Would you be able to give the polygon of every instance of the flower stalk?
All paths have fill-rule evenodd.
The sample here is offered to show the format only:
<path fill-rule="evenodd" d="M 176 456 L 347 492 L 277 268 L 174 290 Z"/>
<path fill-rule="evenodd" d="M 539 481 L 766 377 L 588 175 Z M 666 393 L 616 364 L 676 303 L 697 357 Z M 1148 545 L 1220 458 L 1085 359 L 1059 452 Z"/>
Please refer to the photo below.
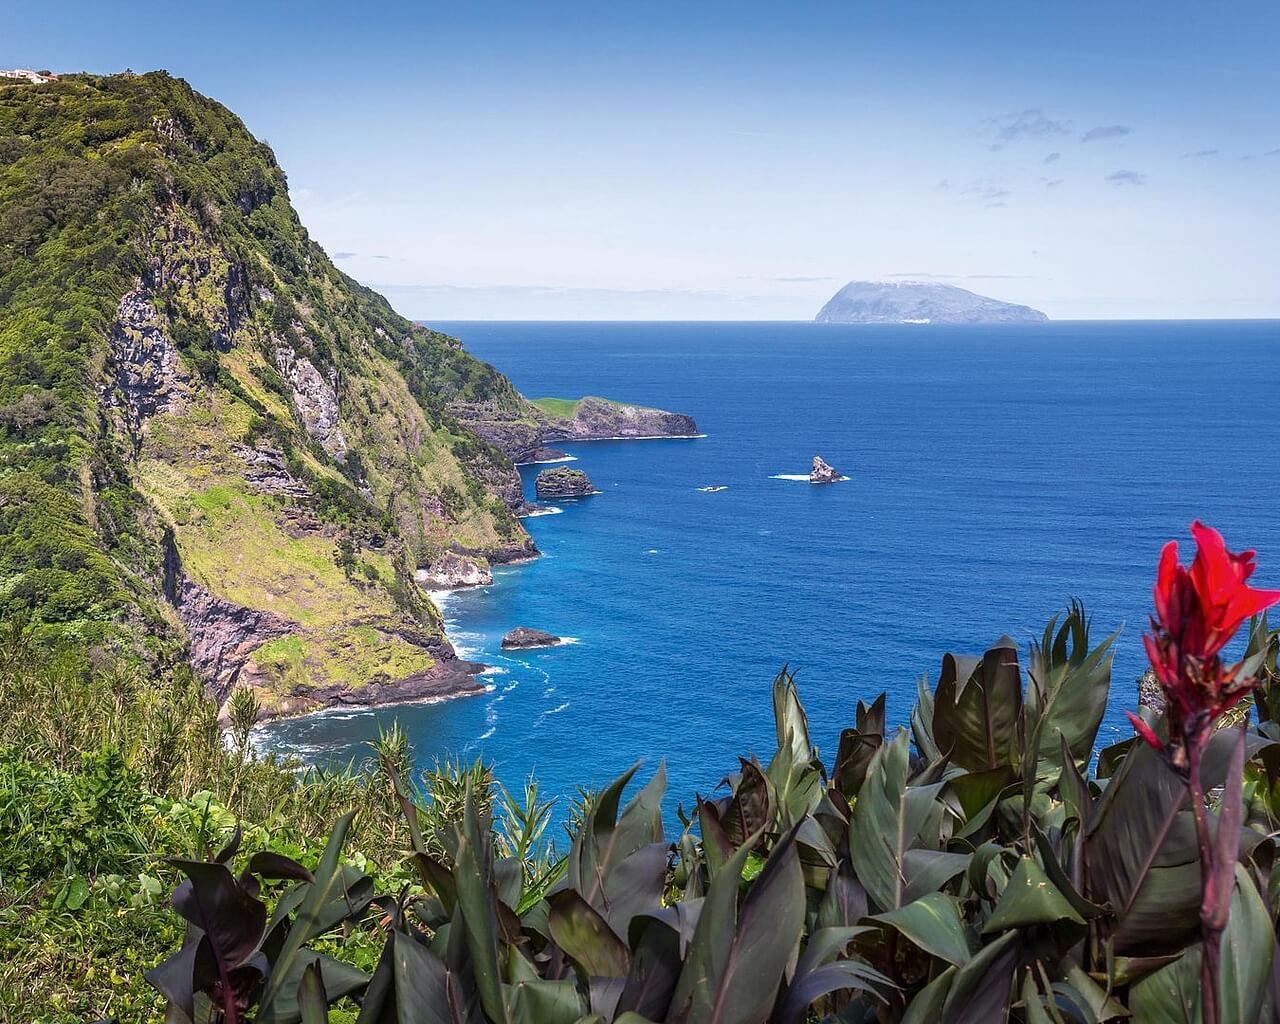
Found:
<path fill-rule="evenodd" d="M 1256 590 L 1247 584 L 1255 569 L 1253 550 L 1231 553 L 1219 532 L 1197 521 L 1190 527 L 1198 549 L 1190 568 L 1180 565 L 1176 540 L 1163 548 L 1154 591 L 1155 612 L 1151 618 L 1151 633 L 1144 637 L 1149 660 L 1167 700 L 1168 740 L 1162 741 L 1151 725 L 1132 713 L 1127 713 L 1138 734 L 1162 756 L 1188 788 L 1196 829 L 1201 872 L 1201 979 L 1202 1017 L 1204 1024 L 1219 1024 L 1221 937 L 1229 916 L 1242 815 L 1242 782 L 1245 730 L 1239 730 L 1222 798 L 1215 837 L 1207 803 L 1202 774 L 1203 757 L 1218 720 L 1253 690 L 1258 680 L 1240 663 L 1224 666 L 1221 653 L 1245 622 L 1280 600 L 1280 591 Z"/>

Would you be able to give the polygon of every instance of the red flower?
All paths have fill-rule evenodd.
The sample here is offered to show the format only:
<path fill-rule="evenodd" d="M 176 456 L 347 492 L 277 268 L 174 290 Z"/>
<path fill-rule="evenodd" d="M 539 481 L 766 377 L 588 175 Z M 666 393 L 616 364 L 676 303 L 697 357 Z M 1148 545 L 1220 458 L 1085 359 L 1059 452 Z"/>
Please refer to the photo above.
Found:
<path fill-rule="evenodd" d="M 1190 527 L 1199 549 L 1189 570 L 1179 563 L 1177 541 L 1170 541 L 1163 550 L 1154 591 L 1155 605 L 1151 634 L 1143 637 L 1153 669 L 1169 701 L 1172 742 L 1208 729 L 1213 720 L 1234 705 L 1253 687 L 1254 679 L 1237 679 L 1239 665 L 1224 669 L 1219 655 L 1245 621 L 1280 600 L 1280 591 L 1255 590 L 1246 585 L 1255 568 L 1253 551 L 1231 553 L 1219 532 L 1197 521 Z M 1150 729 L 1134 721 L 1145 741 L 1160 749 L 1160 744 Z"/>

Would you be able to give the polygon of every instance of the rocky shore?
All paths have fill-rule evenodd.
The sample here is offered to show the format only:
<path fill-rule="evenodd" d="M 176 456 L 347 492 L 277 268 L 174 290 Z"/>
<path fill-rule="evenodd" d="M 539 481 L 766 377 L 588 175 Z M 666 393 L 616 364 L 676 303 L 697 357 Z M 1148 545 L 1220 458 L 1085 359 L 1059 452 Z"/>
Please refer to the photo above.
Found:
<path fill-rule="evenodd" d="M 309 714 L 334 707 L 371 707 L 420 702 L 432 702 L 483 693 L 487 687 L 476 677 L 486 666 L 481 663 L 458 659 L 450 647 L 448 658 L 440 661 L 424 672 L 400 679 L 374 679 L 354 686 L 299 687 L 268 710 L 264 710 L 259 717 L 260 722 Z"/>

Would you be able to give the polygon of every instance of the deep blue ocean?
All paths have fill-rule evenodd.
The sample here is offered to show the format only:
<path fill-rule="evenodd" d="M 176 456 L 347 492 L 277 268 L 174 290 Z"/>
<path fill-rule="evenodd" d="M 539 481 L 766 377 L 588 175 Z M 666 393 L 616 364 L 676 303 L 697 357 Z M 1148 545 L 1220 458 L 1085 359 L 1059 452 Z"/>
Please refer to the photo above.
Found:
<path fill-rule="evenodd" d="M 1280 322 L 1070 322 L 1002 328 L 833 326 L 802 323 L 442 323 L 475 355 L 501 368 L 529 397 L 597 395 L 690 413 L 707 436 L 690 440 L 598 442 L 566 446 L 602 493 L 526 522 L 544 557 L 497 571 L 492 588 L 451 595 L 443 602 L 451 637 L 462 653 L 493 666 L 488 694 L 437 704 L 324 714 L 270 726 L 261 745 L 329 763 L 363 757 L 379 723 L 398 719 L 409 732 L 421 764 L 446 755 L 489 758 L 509 786 L 532 771 L 552 795 L 601 784 L 639 758 L 666 759 L 674 794 L 690 805 L 694 790 L 708 792 L 748 752 L 773 751 L 769 681 L 784 663 L 795 669 L 814 736 L 828 762 L 857 702 L 887 691 L 890 722 L 905 722 L 920 674 L 935 678 L 944 651 L 979 652 L 1006 631 L 1025 645 L 1075 596 L 1093 615 L 1095 642 L 1121 626 L 1102 744 L 1127 734 L 1121 709 L 1133 705 L 1156 560 L 1164 540 L 1183 537 L 1196 516 L 1222 529 L 1230 546 L 1259 549 L 1259 585 L 1280 586 L 1280 506 L 1275 493 Z M 499 650 L 501 635 L 519 624 L 577 639 L 570 645 L 512 656 Z M 851 478 L 825 488 L 775 477 L 806 472 L 817 453 Z M 528 492 L 538 467 L 524 469 Z"/>

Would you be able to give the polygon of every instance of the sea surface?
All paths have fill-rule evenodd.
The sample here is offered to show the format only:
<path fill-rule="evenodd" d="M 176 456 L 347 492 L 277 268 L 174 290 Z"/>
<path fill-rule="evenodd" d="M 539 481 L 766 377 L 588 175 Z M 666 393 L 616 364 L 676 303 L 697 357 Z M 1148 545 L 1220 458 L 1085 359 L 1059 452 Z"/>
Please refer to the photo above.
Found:
<path fill-rule="evenodd" d="M 340 710 L 270 726 L 259 742 L 324 764 L 363 758 L 379 726 L 398 719 L 409 732 L 420 764 L 448 756 L 489 758 L 509 787 L 535 772 L 547 794 L 569 797 L 578 785 L 597 787 L 641 757 L 650 772 L 665 758 L 674 795 L 690 806 L 694 791 L 708 792 L 751 751 L 766 759 L 773 748 L 769 681 L 784 664 L 795 670 L 815 741 L 829 761 L 858 701 L 887 692 L 890 722 L 906 722 L 920 674 L 935 679 L 943 652 L 979 652 L 1006 632 L 1026 645 L 1074 597 L 1092 612 L 1094 641 L 1120 629 L 1102 745 L 1128 734 L 1121 710 L 1134 705 L 1154 570 L 1161 545 L 1199 517 L 1223 530 L 1232 548 L 1257 547 L 1260 585 L 1280 586 L 1280 503 L 1276 495 L 1280 322 L 1073 322 L 994 328 L 737 323 L 441 323 L 473 353 L 504 370 L 529 397 L 598 395 L 690 413 L 705 438 L 565 445 L 601 493 L 525 522 L 544 555 L 536 562 L 496 570 L 494 586 L 443 599 L 450 634 L 461 653 L 492 666 L 485 696 L 360 712 Z M 515 654 L 500 651 L 501 636 L 521 624 L 575 639 L 559 648 Z M 850 479 L 819 488 L 800 479 L 818 453 Z M 522 470 L 529 495 L 538 466 Z"/>

